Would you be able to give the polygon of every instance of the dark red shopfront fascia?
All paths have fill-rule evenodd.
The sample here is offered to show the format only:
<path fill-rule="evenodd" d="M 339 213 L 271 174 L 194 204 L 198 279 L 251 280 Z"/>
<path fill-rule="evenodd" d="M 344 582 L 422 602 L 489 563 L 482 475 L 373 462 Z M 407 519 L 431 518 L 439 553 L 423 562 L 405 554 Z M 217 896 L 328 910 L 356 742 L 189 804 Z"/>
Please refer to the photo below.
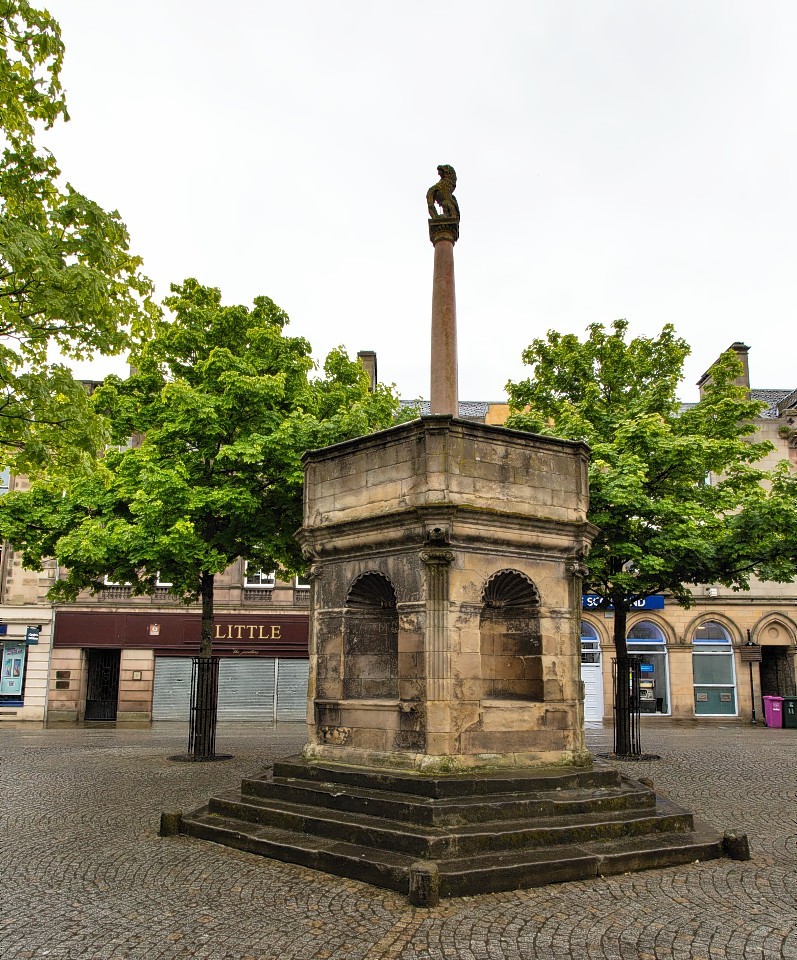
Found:
<path fill-rule="evenodd" d="M 201 629 L 201 616 L 188 614 L 139 612 L 131 613 L 94 612 L 58 610 L 55 618 L 54 647 L 85 648 L 153 649 L 157 656 L 192 656 L 198 653 Z M 213 645 L 213 655 L 230 656 L 308 658 L 308 614 L 290 615 L 280 614 L 228 615 L 216 615 Z"/>

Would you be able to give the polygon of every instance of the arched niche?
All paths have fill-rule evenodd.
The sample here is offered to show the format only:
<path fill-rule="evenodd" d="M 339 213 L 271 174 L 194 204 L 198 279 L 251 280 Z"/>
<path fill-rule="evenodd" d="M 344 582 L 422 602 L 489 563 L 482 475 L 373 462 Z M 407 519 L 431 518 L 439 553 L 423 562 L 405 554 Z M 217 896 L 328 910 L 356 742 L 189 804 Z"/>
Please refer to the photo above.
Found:
<path fill-rule="evenodd" d="M 352 584 L 347 595 L 344 616 L 344 697 L 348 699 L 396 699 L 398 695 L 398 620 L 395 589 L 388 578 L 378 572 L 369 572 L 358 577 Z"/>
<path fill-rule="evenodd" d="M 753 635 L 755 642 L 764 646 L 768 645 L 781 646 L 793 646 L 795 642 L 795 636 L 796 632 L 794 624 L 781 615 L 769 613 L 760 619 L 753 629 Z"/>
<path fill-rule="evenodd" d="M 543 700 L 543 688 L 539 607 L 539 594 L 534 584 L 523 574 L 513 570 L 504 570 L 497 573 L 487 581 L 483 592 L 480 622 L 481 684 L 483 698 Z"/>

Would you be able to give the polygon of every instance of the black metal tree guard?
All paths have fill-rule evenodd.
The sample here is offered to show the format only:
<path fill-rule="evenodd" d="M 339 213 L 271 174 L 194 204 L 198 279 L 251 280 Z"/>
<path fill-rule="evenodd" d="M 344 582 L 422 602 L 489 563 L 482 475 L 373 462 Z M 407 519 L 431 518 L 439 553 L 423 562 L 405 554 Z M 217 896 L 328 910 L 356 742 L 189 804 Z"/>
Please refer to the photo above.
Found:
<path fill-rule="evenodd" d="M 612 658 L 612 673 L 614 716 L 614 753 L 616 757 L 626 759 L 642 758 L 641 745 L 641 708 L 640 704 L 641 678 L 641 657 L 632 655 L 627 657 L 626 662 L 628 666 L 628 676 L 621 678 L 621 682 L 629 683 L 628 717 L 630 752 L 618 749 L 619 732 L 623 724 L 618 712 L 618 658 Z"/>
<path fill-rule="evenodd" d="M 192 668 L 188 756 L 195 760 L 216 760 L 215 747 L 218 699 L 218 685 L 220 657 L 193 657 Z"/>

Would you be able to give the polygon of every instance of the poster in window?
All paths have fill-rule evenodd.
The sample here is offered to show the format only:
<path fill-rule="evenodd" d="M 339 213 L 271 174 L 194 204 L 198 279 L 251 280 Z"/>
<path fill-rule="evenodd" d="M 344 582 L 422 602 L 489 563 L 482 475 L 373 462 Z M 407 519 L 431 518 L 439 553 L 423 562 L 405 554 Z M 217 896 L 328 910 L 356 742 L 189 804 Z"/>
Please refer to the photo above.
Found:
<path fill-rule="evenodd" d="M 13 644 L 6 644 L 1 648 L 3 656 L 2 663 L 2 670 L 0 674 L 0 695 L 18 697 L 22 696 L 22 687 L 24 671 L 25 653 L 25 647 L 17 643 Z"/>

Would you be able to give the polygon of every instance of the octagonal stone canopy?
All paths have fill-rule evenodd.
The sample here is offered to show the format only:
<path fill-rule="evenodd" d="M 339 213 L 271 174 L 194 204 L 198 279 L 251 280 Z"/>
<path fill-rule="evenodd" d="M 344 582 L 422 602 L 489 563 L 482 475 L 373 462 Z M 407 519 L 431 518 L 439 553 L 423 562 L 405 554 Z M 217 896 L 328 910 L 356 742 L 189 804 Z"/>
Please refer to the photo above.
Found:
<path fill-rule="evenodd" d="M 311 566 L 310 671 L 306 757 L 374 767 L 459 771 L 471 768 L 562 763 L 589 764 L 583 737 L 583 697 L 580 679 L 580 563 L 596 531 L 587 521 L 587 446 L 444 416 L 433 416 L 305 455 L 304 525 L 298 535 Z"/>

